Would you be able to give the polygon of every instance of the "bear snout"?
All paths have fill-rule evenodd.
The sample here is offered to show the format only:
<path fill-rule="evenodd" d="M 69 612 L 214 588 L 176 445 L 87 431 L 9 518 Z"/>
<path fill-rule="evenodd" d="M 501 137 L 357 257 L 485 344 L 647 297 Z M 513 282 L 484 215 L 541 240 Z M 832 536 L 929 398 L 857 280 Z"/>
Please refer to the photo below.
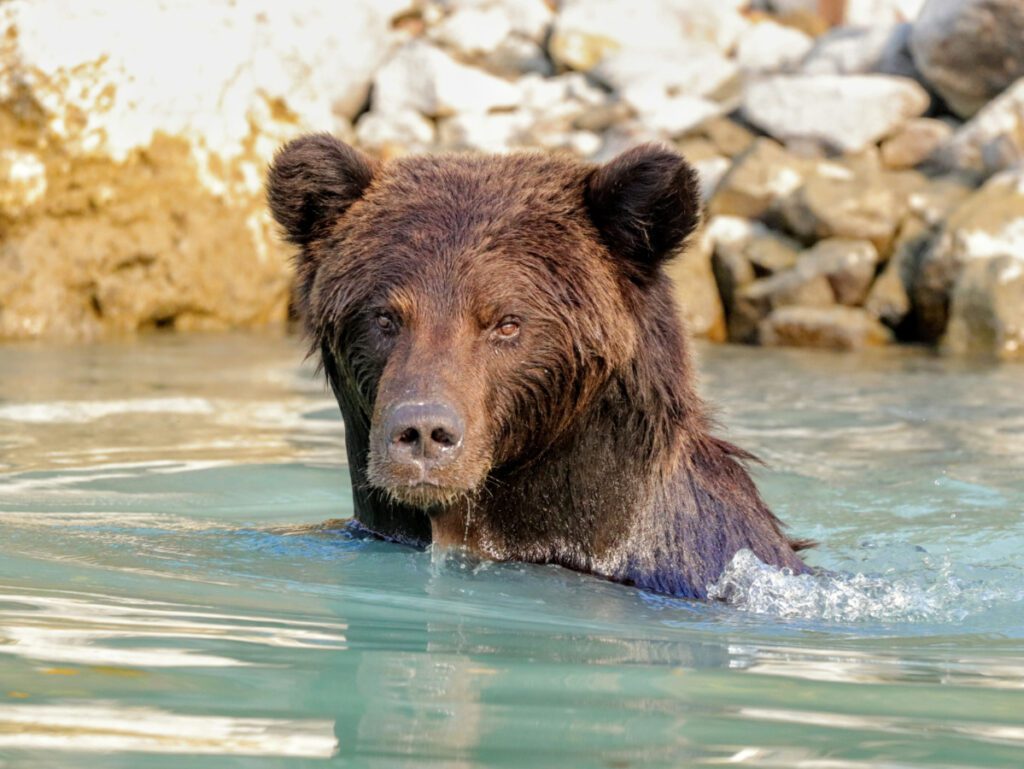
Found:
<path fill-rule="evenodd" d="M 387 442 L 387 453 L 390 460 L 400 467 L 419 470 L 421 481 L 430 482 L 432 473 L 440 470 L 454 462 L 461 453 L 464 441 L 465 427 L 463 420 L 453 406 L 444 402 L 403 402 L 392 407 L 383 422 L 383 433 Z"/>

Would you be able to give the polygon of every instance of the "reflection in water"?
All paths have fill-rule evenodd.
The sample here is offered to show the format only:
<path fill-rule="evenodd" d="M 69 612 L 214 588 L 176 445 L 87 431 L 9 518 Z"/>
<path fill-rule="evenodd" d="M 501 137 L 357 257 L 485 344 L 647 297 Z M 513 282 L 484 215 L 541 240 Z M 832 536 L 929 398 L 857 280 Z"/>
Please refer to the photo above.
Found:
<path fill-rule="evenodd" d="M 810 558 L 823 574 L 793 578 L 740 555 L 718 588 L 731 604 L 687 602 L 641 592 L 552 567 L 481 563 L 354 538 L 320 522 L 349 514 L 341 420 L 321 380 L 299 365 L 303 347 L 287 337 L 203 335 L 158 337 L 90 348 L 0 347 L 0 767 L 278 769 L 312 765 L 330 757 L 347 767 L 666 767 L 728 765 L 815 769 L 976 766 L 1020 769 L 1024 641 L 1024 410 L 1018 369 L 980 369 L 912 354 L 848 357 L 719 347 L 705 352 L 705 391 L 723 407 L 730 436 L 769 460 L 758 481 L 794 534 L 822 542 Z"/>
<path fill-rule="evenodd" d="M 0 705 L 0 748 L 15 748 L 39 750 L 160 753 L 303 757 L 308 758 L 328 758 L 336 752 L 337 744 L 330 721 L 302 721 L 183 715 L 155 708 L 125 708 L 100 701 L 73 706 L 55 705 Z"/>
<path fill-rule="evenodd" d="M 251 664 L 225 656 L 206 654 L 188 648 L 188 640 L 213 637 L 220 641 L 304 649 L 345 649 L 345 625 L 275 620 L 265 617 L 223 614 L 147 601 L 63 594 L 52 591 L 45 594 L 14 593 L 0 584 L 0 653 L 53 662 L 158 668 L 169 667 L 221 667 Z M 180 645 L 150 645 L 153 640 L 173 643 L 177 640 Z"/>

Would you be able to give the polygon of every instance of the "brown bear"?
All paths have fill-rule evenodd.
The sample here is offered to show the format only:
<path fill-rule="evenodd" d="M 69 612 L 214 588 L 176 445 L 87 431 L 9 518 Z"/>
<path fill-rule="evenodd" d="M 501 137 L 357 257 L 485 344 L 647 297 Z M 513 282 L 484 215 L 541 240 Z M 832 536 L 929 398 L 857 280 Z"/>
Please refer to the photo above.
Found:
<path fill-rule="evenodd" d="M 461 546 L 487 559 L 556 564 L 670 595 L 702 598 L 737 551 L 747 547 L 766 563 L 802 572 L 808 570 L 796 553 L 809 543 L 787 539 L 742 465 L 751 456 L 713 435 L 707 410 L 695 390 L 692 359 L 663 266 L 699 223 L 699 197 L 695 173 L 681 157 L 656 145 L 639 146 L 602 166 L 540 153 L 408 157 L 378 164 L 327 134 L 295 139 L 278 153 L 268 173 L 268 204 L 290 241 L 297 246 L 297 302 L 342 412 L 358 523 L 380 536 L 413 545 Z"/>

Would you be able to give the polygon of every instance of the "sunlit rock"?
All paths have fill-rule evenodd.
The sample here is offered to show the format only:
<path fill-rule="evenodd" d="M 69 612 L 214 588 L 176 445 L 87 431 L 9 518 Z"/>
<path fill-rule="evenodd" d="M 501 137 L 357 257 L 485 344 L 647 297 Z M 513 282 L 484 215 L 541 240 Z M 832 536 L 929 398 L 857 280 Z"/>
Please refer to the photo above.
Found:
<path fill-rule="evenodd" d="M 967 263 L 952 293 L 949 325 L 942 344 L 947 350 L 958 353 L 989 355 L 1007 359 L 1024 359 L 1024 261 L 1019 252 Z"/>
<path fill-rule="evenodd" d="M 946 327 L 949 315 L 949 299 L 967 265 L 1007 257 L 1024 266 L 1024 171 L 1018 169 L 995 176 L 949 215 L 942 229 L 923 258 L 915 280 L 913 298 L 924 338 L 932 340 L 937 339 Z M 993 295 L 995 282 L 1013 270 L 1005 263 L 998 271 L 998 277 L 974 267 L 969 288 L 970 301 L 964 300 L 965 306 L 976 306 L 979 295 Z M 955 341 L 952 346 L 957 349 L 966 346 Z M 990 286 L 983 292 L 978 286 Z"/>
<path fill-rule="evenodd" d="M 402 47 L 377 71 L 373 82 L 372 109 L 384 115 L 411 109 L 429 117 L 442 117 L 464 113 L 485 113 L 494 109 L 516 107 L 520 93 L 513 83 L 457 61 L 441 49 L 421 41 L 413 41 Z"/>
<path fill-rule="evenodd" d="M 561 6 L 551 34 L 549 52 L 558 65 L 576 70 L 589 71 L 610 54 L 629 50 L 672 53 L 704 43 L 724 53 L 732 48 L 747 23 L 738 10 L 746 4 L 745 0 L 652 0 L 641 2 L 630 0 L 566 0 Z"/>
<path fill-rule="evenodd" d="M 951 168 L 959 169 L 986 176 L 1024 162 L 1024 76 L 976 113 L 969 121 L 959 128 L 949 142 L 941 148 L 939 155 L 941 161 Z"/>
<path fill-rule="evenodd" d="M 770 20 L 764 20 L 750 26 L 742 32 L 736 47 L 736 58 L 742 69 L 752 72 L 777 72 L 787 70 L 797 64 L 810 50 L 814 44 L 813 38 L 805 33 L 791 27 L 782 25 Z"/>
<path fill-rule="evenodd" d="M 931 118 L 917 118 L 907 122 L 899 131 L 884 141 L 880 147 L 881 159 L 887 167 L 900 169 L 914 167 L 929 159 L 949 140 L 953 133 L 953 128 L 949 123 Z"/>
<path fill-rule="evenodd" d="M 894 132 L 908 120 L 921 115 L 927 109 L 930 99 L 922 87 L 910 79 L 880 75 L 835 76 L 831 75 L 780 75 L 750 82 L 746 87 L 743 99 L 743 113 L 748 120 L 777 139 L 786 143 L 796 141 L 817 143 L 827 148 L 847 152 L 857 152 Z"/>
<path fill-rule="evenodd" d="M 888 344 L 893 338 L 890 331 L 862 309 L 847 307 L 825 307 L 787 306 L 775 310 L 759 325 L 759 342 L 766 346 L 792 346 L 844 350 L 851 350 Z"/>
<path fill-rule="evenodd" d="M 291 276 L 288 255 L 264 209 L 262 185 L 265 166 L 283 141 L 307 130 L 331 130 L 346 135 L 349 118 L 363 107 L 374 70 L 396 42 L 390 17 L 408 3 L 389 0 L 332 6 L 306 0 L 285 5 L 262 0 L 239 4 L 223 1 L 200 4 L 118 4 L 41 0 L 0 6 L 0 25 L 7 31 L 0 42 L 0 164 L 8 181 L 0 195 L 0 337 L 68 336 L 82 338 L 149 327 L 212 328 L 285 320 Z"/>

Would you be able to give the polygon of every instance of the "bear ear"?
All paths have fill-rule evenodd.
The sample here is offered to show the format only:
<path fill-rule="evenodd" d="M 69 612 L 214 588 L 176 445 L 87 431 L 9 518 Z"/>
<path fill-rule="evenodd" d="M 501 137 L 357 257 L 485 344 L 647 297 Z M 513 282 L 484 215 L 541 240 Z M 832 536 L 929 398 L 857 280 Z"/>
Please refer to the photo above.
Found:
<path fill-rule="evenodd" d="M 289 241 L 298 246 L 306 246 L 320 235 L 361 196 L 373 178 L 374 166 L 371 161 L 348 145 L 327 134 L 314 134 L 295 139 L 280 150 L 269 168 L 267 178 L 267 200 L 274 218 L 283 228 Z"/>
<path fill-rule="evenodd" d="M 586 182 L 585 199 L 589 214 L 613 254 L 625 260 L 631 267 L 631 277 L 644 281 L 653 277 L 659 265 L 671 256 L 696 227 L 700 218 L 700 197 L 697 176 L 691 166 L 678 154 L 655 144 L 645 144 L 627 151 L 592 172 Z"/>

